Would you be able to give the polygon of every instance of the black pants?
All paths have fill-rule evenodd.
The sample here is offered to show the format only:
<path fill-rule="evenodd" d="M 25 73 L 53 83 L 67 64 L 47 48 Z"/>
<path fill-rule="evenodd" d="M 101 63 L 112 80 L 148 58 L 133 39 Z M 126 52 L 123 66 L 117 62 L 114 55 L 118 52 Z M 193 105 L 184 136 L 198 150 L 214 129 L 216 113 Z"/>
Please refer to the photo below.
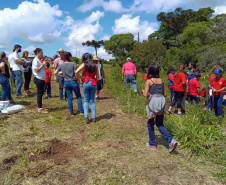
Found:
<path fill-rule="evenodd" d="M 42 97 L 44 93 L 45 81 L 46 80 L 41 80 L 35 77 L 34 78 L 34 83 L 36 84 L 37 92 L 37 100 L 38 108 L 42 108 Z"/>
<path fill-rule="evenodd" d="M 51 98 L 51 83 L 45 83 L 44 92 L 47 91 L 47 94 L 48 98 Z"/>
<path fill-rule="evenodd" d="M 29 67 L 28 72 L 24 72 L 25 83 L 24 84 L 24 90 L 27 91 L 29 90 L 29 85 L 31 80 L 32 72 L 31 67 L 30 69 Z"/>
<path fill-rule="evenodd" d="M 174 91 L 174 96 L 173 101 L 172 101 L 170 106 L 172 107 L 175 106 L 176 102 L 177 104 L 177 108 L 181 108 L 183 106 L 181 106 L 184 95 L 184 92 L 182 91 Z"/>

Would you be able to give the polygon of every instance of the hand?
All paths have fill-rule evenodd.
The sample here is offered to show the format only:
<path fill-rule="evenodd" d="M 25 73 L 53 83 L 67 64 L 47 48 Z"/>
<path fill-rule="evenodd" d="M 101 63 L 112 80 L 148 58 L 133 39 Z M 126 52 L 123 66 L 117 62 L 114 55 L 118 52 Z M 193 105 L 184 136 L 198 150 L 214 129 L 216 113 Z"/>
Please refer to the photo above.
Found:
<path fill-rule="evenodd" d="M 140 92 L 143 94 L 144 92 L 144 90 L 142 88 Z"/>
<path fill-rule="evenodd" d="M 33 62 L 31 61 L 27 62 L 30 64 Z"/>
<path fill-rule="evenodd" d="M 55 75 L 54 78 L 55 82 L 57 79 Z"/>
<path fill-rule="evenodd" d="M 42 65 L 44 65 L 42 66 L 46 65 L 46 61 L 43 61 Z"/>
<path fill-rule="evenodd" d="M 124 77 L 122 77 L 123 82 L 124 81 Z"/>
<path fill-rule="evenodd" d="M 103 79 L 103 84 L 105 81 L 105 79 Z"/>

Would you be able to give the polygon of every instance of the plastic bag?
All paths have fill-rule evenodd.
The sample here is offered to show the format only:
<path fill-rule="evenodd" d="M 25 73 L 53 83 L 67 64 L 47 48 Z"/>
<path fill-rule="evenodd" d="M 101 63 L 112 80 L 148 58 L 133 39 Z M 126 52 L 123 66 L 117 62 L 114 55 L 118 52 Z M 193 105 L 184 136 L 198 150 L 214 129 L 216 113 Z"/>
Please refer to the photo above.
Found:
<path fill-rule="evenodd" d="M 26 108 L 22 105 L 7 105 L 6 107 L 2 108 L 0 108 L 1 112 L 4 114 L 11 114 L 16 113 L 23 110 L 24 109 Z"/>

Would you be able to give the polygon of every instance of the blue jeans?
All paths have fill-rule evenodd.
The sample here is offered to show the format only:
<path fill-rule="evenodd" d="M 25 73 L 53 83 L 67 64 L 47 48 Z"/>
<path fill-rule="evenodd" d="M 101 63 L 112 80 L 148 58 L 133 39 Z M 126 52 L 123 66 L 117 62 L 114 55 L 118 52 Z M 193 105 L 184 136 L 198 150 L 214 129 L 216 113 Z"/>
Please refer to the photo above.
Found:
<path fill-rule="evenodd" d="M 169 143 L 171 143 L 172 138 L 171 136 L 163 124 L 164 116 L 165 115 L 157 115 L 156 118 L 153 118 L 149 119 L 147 124 L 149 135 L 149 145 L 152 146 L 156 146 L 155 135 L 154 129 L 154 125 L 155 123 L 157 127 L 169 145 Z"/>
<path fill-rule="evenodd" d="M 11 74 L 11 85 L 14 84 L 15 84 L 15 78 L 16 78 L 12 71 L 12 68 L 10 68 Z"/>
<path fill-rule="evenodd" d="M 96 118 L 96 109 L 94 100 L 96 91 L 97 90 L 97 86 L 91 85 L 92 81 L 91 79 L 88 83 L 85 83 L 84 81 L 83 86 L 84 102 L 84 117 L 87 118 L 88 118 L 89 104 L 90 103 L 92 115 L 92 118 Z"/>
<path fill-rule="evenodd" d="M 208 110 L 212 110 L 212 106 L 213 98 L 211 95 L 208 100 L 208 104 L 207 108 Z"/>
<path fill-rule="evenodd" d="M 13 72 L 14 76 L 15 74 L 16 80 L 16 95 L 22 95 L 21 90 L 22 87 L 24 82 L 23 83 L 22 71 L 18 70 L 14 71 Z"/>
<path fill-rule="evenodd" d="M 1 97 L 2 101 L 6 101 L 6 98 L 8 98 L 8 100 L 12 100 L 11 93 L 11 88 L 9 82 L 9 78 L 8 78 L 4 76 L 0 76 L 0 83 L 2 87 L 2 93 Z"/>
<path fill-rule="evenodd" d="M 190 96 L 191 103 L 193 106 L 193 101 L 197 104 L 199 104 L 199 97 L 191 95 Z"/>
<path fill-rule="evenodd" d="M 171 97 L 171 103 L 173 99 L 173 94 L 174 94 L 173 90 L 173 86 L 172 88 L 168 88 L 170 89 Z"/>
<path fill-rule="evenodd" d="M 64 82 L 64 78 L 62 77 L 56 76 L 59 82 L 59 95 L 60 99 L 63 99 L 63 94 Z M 66 94 L 65 95 L 66 97 Z"/>
<path fill-rule="evenodd" d="M 218 116 L 223 116 L 222 105 L 223 99 L 223 95 L 213 95 L 214 105 L 215 115 Z"/>
<path fill-rule="evenodd" d="M 137 92 L 137 86 L 136 79 L 134 75 L 128 74 L 130 75 L 126 75 L 125 78 L 126 83 L 126 87 L 129 91 L 129 83 L 131 83 L 133 87 L 135 92 Z"/>
<path fill-rule="evenodd" d="M 67 95 L 68 100 L 68 104 L 70 111 L 71 115 L 75 114 L 74 113 L 73 106 L 73 90 L 75 94 L 78 102 L 78 106 L 81 114 L 82 113 L 84 112 L 82 104 L 82 100 L 81 96 L 80 89 L 79 85 L 77 81 L 66 81 L 65 80 L 64 85 Z"/>
<path fill-rule="evenodd" d="M 48 98 L 51 98 L 51 83 L 45 83 L 44 92 L 47 91 L 47 94 Z"/>

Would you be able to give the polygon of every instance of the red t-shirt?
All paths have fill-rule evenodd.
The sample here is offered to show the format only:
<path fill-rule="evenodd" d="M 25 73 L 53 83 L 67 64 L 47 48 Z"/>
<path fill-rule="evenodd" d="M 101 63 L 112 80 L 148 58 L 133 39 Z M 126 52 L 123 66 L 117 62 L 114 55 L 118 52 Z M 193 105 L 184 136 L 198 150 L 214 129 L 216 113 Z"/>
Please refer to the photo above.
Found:
<path fill-rule="evenodd" d="M 177 73 L 175 73 L 174 78 L 174 91 L 178 91 L 183 92 L 185 91 L 186 85 L 183 85 L 183 82 L 186 82 L 187 78 L 186 80 L 186 76 L 184 72 L 181 72 L 178 76 L 177 78 Z"/>
<path fill-rule="evenodd" d="M 206 97 L 206 90 L 204 89 L 203 88 L 200 92 L 200 96 L 205 97 Z"/>
<path fill-rule="evenodd" d="M 218 80 L 215 78 L 213 81 L 213 85 L 212 85 L 215 90 L 219 90 L 226 86 L 226 79 L 222 77 Z M 224 94 L 223 90 L 222 92 L 213 92 L 213 95 L 223 95 Z"/>
<path fill-rule="evenodd" d="M 198 80 L 196 79 L 191 79 L 189 82 L 189 95 L 196 96 L 198 96 L 198 92 L 197 88 L 200 88 L 200 84 Z"/>
<path fill-rule="evenodd" d="M 50 83 L 51 82 L 51 78 L 52 74 L 50 69 L 46 69 L 45 72 L 46 72 L 46 76 L 45 83 Z"/>
<path fill-rule="evenodd" d="M 148 73 L 146 73 L 144 77 L 144 80 L 147 81 L 148 79 Z"/>
<path fill-rule="evenodd" d="M 212 87 L 213 81 L 215 79 L 215 75 L 214 74 L 210 74 L 209 77 L 209 85 L 211 85 Z"/>
<path fill-rule="evenodd" d="M 91 85 L 96 86 L 97 85 L 96 76 L 97 69 L 95 69 L 94 73 L 90 74 L 89 72 L 88 74 L 88 70 L 84 69 L 83 70 L 85 77 L 83 80 L 83 84 L 84 82 L 87 83 L 92 79 Z"/>
<path fill-rule="evenodd" d="M 174 77 L 173 74 L 169 74 L 168 77 L 171 81 L 174 81 Z M 173 88 L 173 85 L 168 85 L 168 86 L 170 89 Z"/>

